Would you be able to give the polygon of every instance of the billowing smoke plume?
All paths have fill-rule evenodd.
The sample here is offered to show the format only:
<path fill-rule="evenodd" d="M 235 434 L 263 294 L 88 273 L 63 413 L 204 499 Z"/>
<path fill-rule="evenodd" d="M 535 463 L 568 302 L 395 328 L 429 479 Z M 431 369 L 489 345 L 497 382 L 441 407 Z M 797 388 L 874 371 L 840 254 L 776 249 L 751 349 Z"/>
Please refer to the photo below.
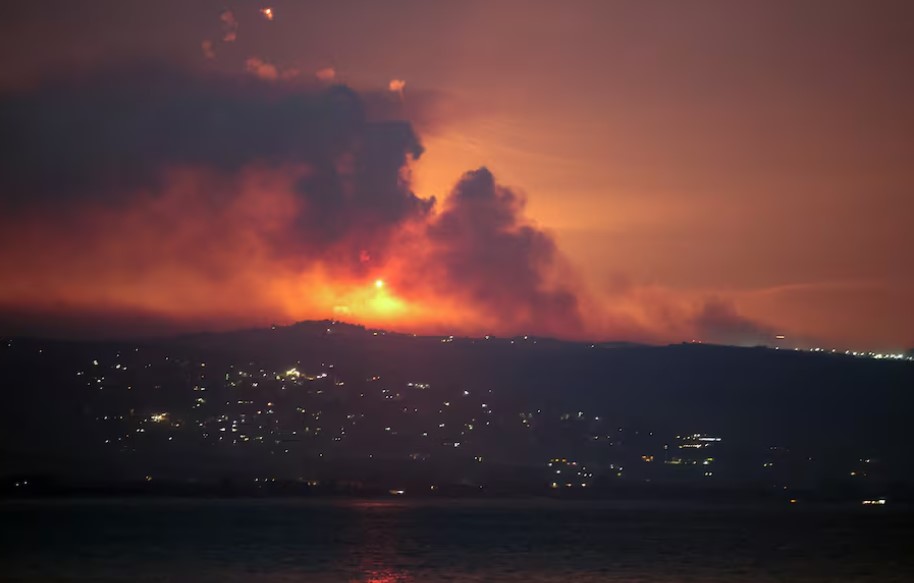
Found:
<path fill-rule="evenodd" d="M 410 167 L 424 152 L 412 124 L 400 119 L 408 106 L 411 119 L 425 124 L 421 91 L 402 100 L 402 83 L 388 91 L 361 94 L 333 82 L 333 69 L 289 80 L 270 64 L 254 58 L 246 64 L 254 75 L 229 76 L 194 73 L 159 65 L 129 66 L 58 80 L 0 97 L 0 275 L 0 328 L 16 314 L 56 324 L 92 321 L 99 328 L 104 318 L 133 323 L 107 329 L 111 334 L 244 325 L 330 317 L 414 331 L 484 334 L 547 334 L 568 337 L 610 337 L 642 340 L 698 338 L 741 343 L 763 341 L 770 331 L 745 319 L 724 301 L 683 302 L 662 290 L 626 284 L 596 301 L 585 292 L 565 264 L 552 237 L 525 218 L 523 195 L 498 183 L 486 167 L 467 172 L 442 202 L 412 192 Z"/>
<path fill-rule="evenodd" d="M 580 328 L 577 299 L 573 291 L 561 285 L 552 285 L 547 280 L 557 259 L 557 252 L 554 241 L 543 231 L 523 222 L 523 199 L 513 191 L 497 185 L 493 176 L 486 168 L 466 173 L 444 203 L 442 211 L 428 229 L 432 266 L 439 266 L 440 281 L 449 284 L 459 282 L 457 288 L 462 296 L 512 329 L 523 329 L 535 322 L 548 330 Z"/>
<path fill-rule="evenodd" d="M 34 279 L 24 287 L 58 291 L 53 301 L 68 297 L 67 289 L 79 289 L 82 308 L 96 310 L 106 305 L 131 306 L 146 314 L 160 310 L 175 318 L 172 303 L 196 304 L 216 292 L 223 312 L 253 310 L 266 317 L 329 316 L 328 306 L 358 316 L 360 308 L 398 315 L 427 329 L 439 323 L 472 332 L 484 325 L 494 330 L 566 333 L 580 325 L 575 293 L 555 283 L 550 274 L 558 257 L 551 237 L 524 221 L 522 197 L 498 185 L 486 168 L 466 174 L 439 210 L 434 197 L 419 197 L 410 188 L 409 167 L 423 149 L 409 122 L 369 118 L 366 112 L 402 107 L 390 93 L 361 95 L 343 86 L 324 88 L 268 80 L 193 74 L 159 66 L 106 70 L 89 77 L 57 81 L 0 98 L 0 145 L 8 154 L 0 159 L 0 201 L 6 218 L 4 246 L 18 243 L 18 252 L 3 256 L 1 268 Z M 396 297 L 362 300 L 346 290 L 363 287 L 375 277 L 389 278 Z M 85 232 L 82 255 L 56 240 L 73 236 Z M 258 279 L 276 293 L 267 297 L 250 297 Z M 14 307 L 29 298 L 25 294 L 0 297 L 0 304 Z M 185 297 L 164 289 L 182 288 L 168 273 L 187 279 Z M 138 289 L 121 287 L 124 278 L 144 282 Z M 134 296 L 147 294 L 152 304 Z"/>
<path fill-rule="evenodd" d="M 366 117 L 362 98 L 350 89 L 339 85 L 322 91 L 289 88 L 250 80 L 193 75 L 162 68 L 109 71 L 77 82 L 53 83 L 29 92 L 6 96 L 0 102 L 0 144 L 8 154 L 0 159 L 0 189 L 5 207 L 30 206 L 47 199 L 57 206 L 101 198 L 111 205 L 127 205 L 136 192 L 160 189 L 167 169 L 194 168 L 230 174 L 257 163 L 274 169 L 296 167 L 296 192 L 304 206 L 298 218 L 299 236 L 319 246 L 343 239 L 355 225 L 370 231 L 383 231 L 410 217 L 424 214 L 433 204 L 414 195 L 399 173 L 409 158 L 418 158 L 423 148 L 406 122 L 371 122 Z"/>

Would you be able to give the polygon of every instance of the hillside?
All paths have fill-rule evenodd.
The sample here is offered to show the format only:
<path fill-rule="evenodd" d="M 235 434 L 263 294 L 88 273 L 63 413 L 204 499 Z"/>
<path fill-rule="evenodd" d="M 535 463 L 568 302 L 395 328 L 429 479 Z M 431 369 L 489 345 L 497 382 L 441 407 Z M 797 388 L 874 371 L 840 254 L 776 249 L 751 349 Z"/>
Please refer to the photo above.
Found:
<path fill-rule="evenodd" d="M 691 487 L 873 491 L 896 489 L 910 482 L 914 472 L 907 451 L 906 425 L 914 409 L 914 363 L 795 351 L 688 344 L 664 346 L 576 343 L 537 338 L 478 338 L 414 337 L 332 322 L 305 322 L 291 326 L 133 342 L 88 343 L 9 339 L 0 348 L 0 372 L 4 379 L 2 434 L 3 472 L 11 481 L 30 474 L 56 480 L 100 482 L 158 478 L 175 481 L 255 480 L 261 476 L 303 482 L 390 486 L 397 484 L 461 484 L 528 492 L 553 485 L 551 460 L 561 459 L 560 482 L 571 471 L 575 484 L 604 489 L 652 484 L 685 484 Z"/>

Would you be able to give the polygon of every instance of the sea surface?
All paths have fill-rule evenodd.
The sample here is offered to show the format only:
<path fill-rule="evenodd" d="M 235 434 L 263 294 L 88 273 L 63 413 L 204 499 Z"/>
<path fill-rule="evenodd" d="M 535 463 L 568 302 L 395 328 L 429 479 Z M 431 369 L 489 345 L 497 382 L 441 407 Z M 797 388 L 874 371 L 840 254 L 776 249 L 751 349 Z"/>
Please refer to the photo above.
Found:
<path fill-rule="evenodd" d="M 531 582 L 696 582 L 706 583 L 777 582 L 875 582 L 914 581 L 914 512 L 888 508 L 817 508 L 796 506 L 743 506 L 543 500 L 529 501 L 473 500 L 444 501 L 378 500 L 129 500 L 0 501 L 0 581 L 259 582 Z"/>

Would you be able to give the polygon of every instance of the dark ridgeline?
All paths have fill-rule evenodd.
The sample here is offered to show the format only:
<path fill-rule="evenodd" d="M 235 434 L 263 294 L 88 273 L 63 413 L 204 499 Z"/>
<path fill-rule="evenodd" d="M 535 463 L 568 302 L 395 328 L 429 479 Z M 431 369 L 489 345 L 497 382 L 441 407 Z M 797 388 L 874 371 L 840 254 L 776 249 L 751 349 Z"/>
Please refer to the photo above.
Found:
<path fill-rule="evenodd" d="M 658 347 L 627 344 L 585 344 L 529 337 L 476 339 L 393 334 L 335 322 L 307 322 L 287 327 L 189 336 L 150 341 L 77 343 L 13 338 L 0 344 L 0 368 L 4 389 L 0 426 L 3 490 L 6 495 L 74 492 L 126 492 L 257 494 L 349 493 L 366 494 L 403 490 L 409 495 L 457 494 L 595 496 L 765 496 L 812 499 L 907 498 L 914 482 L 906 429 L 914 406 L 914 363 L 799 351 L 684 344 Z"/>

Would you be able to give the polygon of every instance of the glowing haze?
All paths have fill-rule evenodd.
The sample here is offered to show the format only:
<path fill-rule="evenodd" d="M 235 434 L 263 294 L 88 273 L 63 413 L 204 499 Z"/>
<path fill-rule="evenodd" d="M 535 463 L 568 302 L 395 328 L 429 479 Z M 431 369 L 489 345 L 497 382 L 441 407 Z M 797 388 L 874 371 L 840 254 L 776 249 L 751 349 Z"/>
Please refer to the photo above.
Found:
<path fill-rule="evenodd" d="M 3 140 L 11 153 L 1 165 L 7 215 L 2 236 L 2 272 L 15 275 L 2 290 L 5 305 L 50 312 L 60 305 L 71 311 L 141 312 L 176 322 L 201 319 L 226 325 L 335 316 L 368 324 L 464 332 L 525 330 L 566 336 L 584 334 L 578 294 L 559 274 L 559 256 L 551 238 L 526 220 L 521 196 L 497 184 L 485 167 L 466 172 L 442 204 L 411 191 L 410 166 L 424 151 L 409 122 L 386 119 L 400 107 L 386 95 L 359 94 L 342 85 L 324 89 L 301 84 L 282 84 L 276 76 L 231 77 L 220 74 L 194 74 L 159 66 L 132 66 L 99 71 L 88 76 L 46 84 L 6 98 Z"/>
<path fill-rule="evenodd" d="M 163 333 L 331 318 L 406 331 L 457 334 L 540 334 L 571 338 L 653 341 L 699 340 L 738 343 L 819 341 L 840 347 L 895 348 L 914 346 L 914 274 L 910 268 L 914 137 L 911 10 L 903 3 L 802 5 L 708 3 L 686 8 L 677 3 L 403 3 L 94 3 L 78 10 L 68 3 L 40 2 L 5 9 L 0 86 L 0 331 L 85 336 Z"/>

